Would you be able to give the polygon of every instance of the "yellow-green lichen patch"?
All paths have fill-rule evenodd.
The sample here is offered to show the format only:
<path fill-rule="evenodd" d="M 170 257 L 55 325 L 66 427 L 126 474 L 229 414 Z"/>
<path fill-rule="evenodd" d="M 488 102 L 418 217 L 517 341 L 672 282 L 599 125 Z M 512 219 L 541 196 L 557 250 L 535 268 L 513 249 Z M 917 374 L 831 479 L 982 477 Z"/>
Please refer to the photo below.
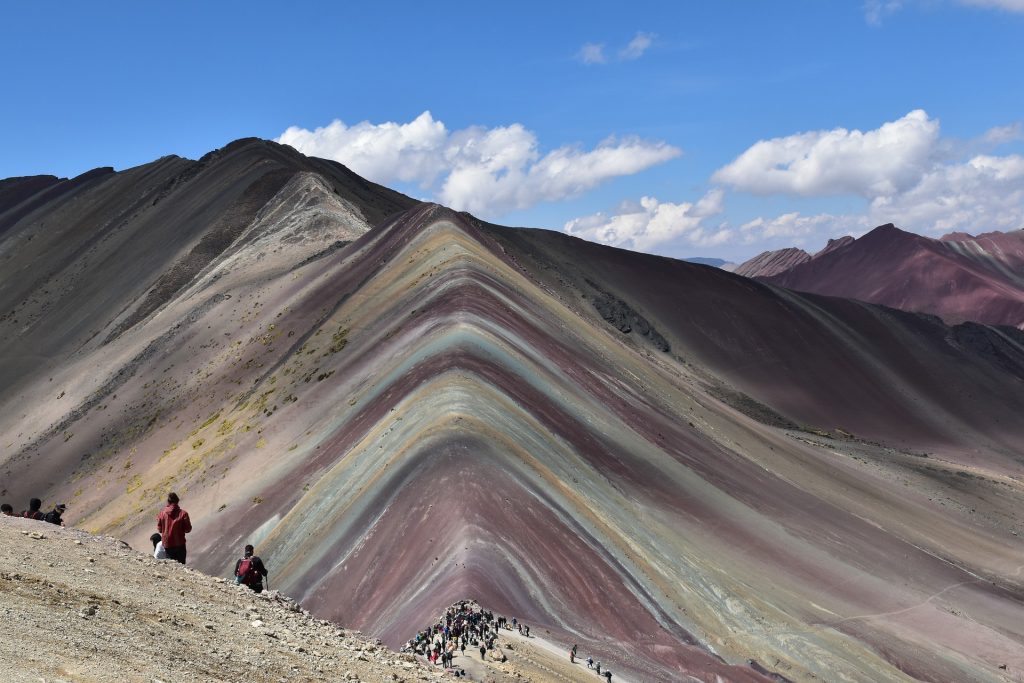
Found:
<path fill-rule="evenodd" d="M 337 353 L 344 349 L 348 342 L 347 338 L 349 331 L 347 328 L 339 326 L 338 330 L 333 334 L 331 343 L 325 355 Z"/>

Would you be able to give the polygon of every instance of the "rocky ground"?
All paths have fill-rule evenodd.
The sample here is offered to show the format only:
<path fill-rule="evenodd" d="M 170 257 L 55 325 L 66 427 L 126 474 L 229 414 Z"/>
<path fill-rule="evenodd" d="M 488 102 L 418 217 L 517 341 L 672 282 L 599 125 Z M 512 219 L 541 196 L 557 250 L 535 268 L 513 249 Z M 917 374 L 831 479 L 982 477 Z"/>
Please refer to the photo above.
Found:
<path fill-rule="evenodd" d="M 409 655 L 392 652 L 373 639 L 313 617 L 294 602 L 272 590 L 259 595 L 222 578 L 211 577 L 171 561 L 157 561 L 117 539 L 29 520 L 1 517 L 0 524 L 0 669 L 5 682 L 120 681 L 164 682 L 209 681 L 295 682 L 300 681 L 426 681 L 454 677 Z M 543 654 L 526 654 L 532 647 L 513 644 L 507 662 L 474 663 L 470 679 L 492 681 L 575 680 L 556 673 Z"/>

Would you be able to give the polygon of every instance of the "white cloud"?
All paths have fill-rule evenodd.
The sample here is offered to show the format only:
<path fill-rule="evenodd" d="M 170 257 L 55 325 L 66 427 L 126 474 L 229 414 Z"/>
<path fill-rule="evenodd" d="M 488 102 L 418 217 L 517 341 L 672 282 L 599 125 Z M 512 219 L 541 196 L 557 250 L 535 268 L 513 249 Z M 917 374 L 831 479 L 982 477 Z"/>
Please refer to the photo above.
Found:
<path fill-rule="evenodd" d="M 869 198 L 908 189 L 918 182 L 932 165 L 938 152 L 939 123 L 921 110 L 915 110 L 903 117 L 866 132 L 841 128 L 825 131 L 808 132 L 757 142 L 729 164 L 715 172 L 712 180 L 755 194 L 793 194 L 805 196 L 856 194 Z"/>
<path fill-rule="evenodd" d="M 878 225 L 891 222 L 903 229 L 936 236 L 958 231 L 976 233 L 994 230 L 1008 231 L 1024 229 L 1024 156 L 1016 155 L 1002 156 L 978 155 L 964 163 L 938 164 L 922 177 L 921 181 L 908 191 L 873 198 L 864 214 L 822 214 L 806 216 L 793 212 L 770 218 L 759 217 L 740 226 L 741 241 L 747 245 L 784 237 L 792 243 L 824 242 L 828 238 L 848 234 L 857 236 Z"/>
<path fill-rule="evenodd" d="M 906 192 L 874 198 L 870 205 L 870 215 L 880 222 L 893 222 L 906 229 L 939 235 L 953 231 L 1015 230 L 1024 228 L 1024 157 L 1017 155 L 1002 156 L 978 155 L 963 163 L 937 166 L 923 177 L 917 185 Z"/>
<path fill-rule="evenodd" d="M 865 0 L 863 7 L 866 22 L 871 25 L 877 26 L 881 24 L 883 18 L 898 11 L 902 6 L 902 0 Z"/>
<path fill-rule="evenodd" d="M 605 48 L 605 44 L 589 43 L 585 43 L 580 49 L 576 56 L 582 63 L 590 65 L 593 64 L 603 64 L 607 62 L 607 58 L 604 52 Z"/>
<path fill-rule="evenodd" d="M 872 226 L 867 216 L 822 214 L 804 216 L 797 212 L 791 212 L 772 218 L 759 217 L 740 226 L 740 233 L 744 244 L 752 244 L 783 237 L 798 245 L 812 241 L 823 241 L 827 238 L 849 234 L 860 235 Z"/>
<path fill-rule="evenodd" d="M 1008 125 L 993 127 L 986 132 L 983 137 L 983 141 L 992 145 L 999 145 L 1024 139 L 1024 132 L 1020 123 L 1019 122 Z"/>
<path fill-rule="evenodd" d="M 925 4 L 923 0 L 908 3 L 903 0 L 864 0 L 863 7 L 865 20 L 869 25 L 880 26 L 884 18 L 900 10 L 907 4 Z M 990 9 L 994 9 L 1012 12 L 1024 12 L 1024 0 L 955 0 L 956 4 Z"/>
<path fill-rule="evenodd" d="M 408 124 L 363 122 L 349 126 L 338 120 L 312 131 L 292 126 L 276 140 L 305 154 L 339 161 L 366 178 L 383 183 L 398 181 L 418 184 L 423 190 L 432 191 L 443 204 L 492 218 L 507 210 L 527 208 L 542 201 L 556 201 L 576 196 L 615 177 L 630 175 L 680 155 L 682 151 L 663 142 L 633 138 L 608 138 L 591 150 L 565 145 L 541 155 L 536 135 L 518 123 L 496 128 L 473 127 L 452 131 L 426 111 Z"/>
<path fill-rule="evenodd" d="M 339 120 L 311 131 L 294 126 L 288 128 L 276 141 L 290 146 L 307 155 L 337 160 L 362 176 L 381 182 L 400 181 L 417 183 L 422 187 L 428 187 L 444 169 L 444 158 L 437 152 L 446 145 L 449 134 L 443 123 L 435 120 L 428 110 L 407 124 L 389 122 L 374 124 L 365 121 L 349 127 Z"/>
<path fill-rule="evenodd" d="M 723 211 L 723 191 L 717 188 L 709 191 L 698 202 L 676 204 L 659 201 L 652 197 L 643 197 L 638 205 L 627 205 L 620 208 L 618 213 L 609 216 L 601 213 L 574 219 L 565 224 L 564 232 L 592 241 L 643 251 L 670 240 L 680 239 L 692 245 L 701 246 L 716 246 L 729 242 L 735 234 L 727 228 L 709 229 L 704 225 L 706 219 Z"/>
<path fill-rule="evenodd" d="M 633 39 L 624 48 L 619 51 L 620 58 L 626 60 L 635 60 L 642 56 L 653 43 L 654 34 L 641 32 L 637 32 Z"/>
<path fill-rule="evenodd" d="M 959 0 L 961 4 L 990 8 L 1000 9 L 1012 12 L 1024 12 L 1024 0 Z"/>
<path fill-rule="evenodd" d="M 651 47 L 656 36 L 655 34 L 638 31 L 627 45 L 621 48 L 615 53 L 618 61 L 630 61 L 638 59 Z M 605 43 L 585 43 L 576 54 L 576 59 L 586 65 L 605 64 L 610 61 L 605 51 L 607 47 Z"/>

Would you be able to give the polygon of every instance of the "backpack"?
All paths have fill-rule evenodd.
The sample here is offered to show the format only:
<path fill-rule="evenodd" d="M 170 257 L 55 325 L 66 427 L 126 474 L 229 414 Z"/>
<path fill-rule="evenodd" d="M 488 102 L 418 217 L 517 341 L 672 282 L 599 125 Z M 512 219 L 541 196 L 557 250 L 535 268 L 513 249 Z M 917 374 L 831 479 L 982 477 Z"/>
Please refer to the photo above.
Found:
<path fill-rule="evenodd" d="M 236 573 L 236 581 L 241 584 L 252 586 L 262 583 L 262 576 L 256 568 L 252 557 L 248 557 L 241 560 Z"/>
<path fill-rule="evenodd" d="M 44 514 L 43 521 L 53 524 L 57 525 L 61 525 L 62 519 L 60 513 L 54 510 Z"/>

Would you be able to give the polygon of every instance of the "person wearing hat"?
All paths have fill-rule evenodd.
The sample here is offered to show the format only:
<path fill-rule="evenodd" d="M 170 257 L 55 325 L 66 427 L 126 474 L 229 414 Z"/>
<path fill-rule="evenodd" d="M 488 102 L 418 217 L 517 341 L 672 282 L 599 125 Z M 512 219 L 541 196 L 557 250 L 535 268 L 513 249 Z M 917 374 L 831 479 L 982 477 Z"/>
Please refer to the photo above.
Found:
<path fill-rule="evenodd" d="M 182 564 L 186 564 L 186 542 L 185 535 L 192 530 L 188 513 L 179 506 L 179 496 L 174 492 L 169 492 L 167 499 L 167 506 L 159 513 L 157 521 L 157 531 L 162 535 L 162 543 L 168 559 L 172 559 Z"/>
<path fill-rule="evenodd" d="M 66 509 L 66 505 L 62 503 L 57 505 L 43 517 L 43 521 L 45 521 L 60 526 L 64 526 L 62 516 Z"/>

